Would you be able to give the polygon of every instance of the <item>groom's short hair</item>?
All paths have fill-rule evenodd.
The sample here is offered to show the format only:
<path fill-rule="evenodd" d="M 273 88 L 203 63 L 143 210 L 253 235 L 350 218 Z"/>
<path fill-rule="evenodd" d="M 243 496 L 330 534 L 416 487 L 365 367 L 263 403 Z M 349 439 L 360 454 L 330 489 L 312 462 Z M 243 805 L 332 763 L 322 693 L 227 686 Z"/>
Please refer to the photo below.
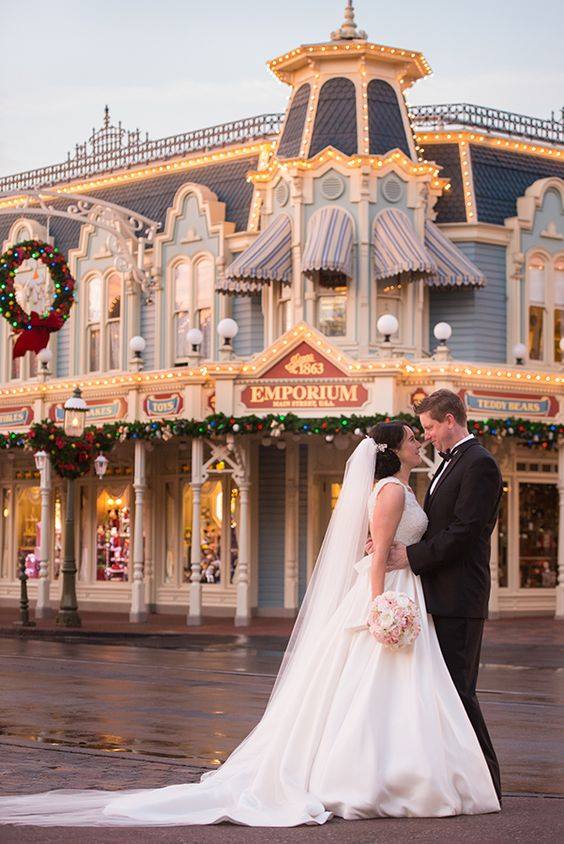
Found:
<path fill-rule="evenodd" d="M 423 399 L 414 406 L 414 411 L 418 416 L 422 413 L 429 413 L 432 418 L 440 422 L 444 421 L 447 413 L 450 413 L 458 424 L 463 426 L 467 424 L 467 415 L 465 405 L 459 395 L 447 389 L 439 389 Z"/>

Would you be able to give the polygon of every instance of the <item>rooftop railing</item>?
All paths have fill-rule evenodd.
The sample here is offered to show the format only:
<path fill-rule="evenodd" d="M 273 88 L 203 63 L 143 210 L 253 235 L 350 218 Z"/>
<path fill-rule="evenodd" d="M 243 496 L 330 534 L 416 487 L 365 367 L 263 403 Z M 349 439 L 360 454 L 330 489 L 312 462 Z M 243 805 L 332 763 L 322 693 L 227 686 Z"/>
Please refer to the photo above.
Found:
<path fill-rule="evenodd" d="M 461 128 L 478 129 L 489 132 L 558 144 L 564 144 L 564 112 L 558 120 L 553 116 L 549 119 L 542 119 L 491 108 L 464 103 L 412 106 L 409 110 L 414 124 L 417 130 L 455 130 Z"/>
<path fill-rule="evenodd" d="M 75 147 L 74 154 L 69 153 L 66 162 L 26 171 L 0 178 L 0 193 L 13 190 L 39 188 L 157 161 L 198 152 L 202 153 L 228 146 L 275 138 L 279 134 L 284 115 L 279 113 L 264 114 L 155 140 L 141 137 L 139 130 L 129 131 L 109 124 L 108 111 L 102 129 L 93 132 L 88 141 Z M 453 104 L 411 106 L 410 111 L 416 130 L 474 129 L 557 144 L 564 144 L 564 118 L 546 120 L 470 104 L 457 103 Z"/>

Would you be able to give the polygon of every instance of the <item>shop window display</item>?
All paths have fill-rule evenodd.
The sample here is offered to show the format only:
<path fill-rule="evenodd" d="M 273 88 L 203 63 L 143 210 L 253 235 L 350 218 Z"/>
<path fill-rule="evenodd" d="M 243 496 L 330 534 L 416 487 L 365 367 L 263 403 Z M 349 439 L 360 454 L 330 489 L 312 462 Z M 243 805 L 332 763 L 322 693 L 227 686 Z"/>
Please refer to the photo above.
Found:
<path fill-rule="evenodd" d="M 54 499 L 54 534 L 53 557 L 53 575 L 56 580 L 61 570 L 63 549 L 63 536 L 62 532 L 63 524 L 63 516 L 62 495 L 60 489 L 56 489 Z"/>
<path fill-rule="evenodd" d="M 16 535 L 17 558 L 18 567 L 25 560 L 25 570 L 29 579 L 38 579 L 40 563 L 39 558 L 40 534 L 41 504 L 39 487 L 25 487 L 17 492 Z"/>
<path fill-rule="evenodd" d="M 552 588 L 556 586 L 557 580 L 558 501 L 557 485 L 522 482 L 519 487 L 519 513 L 520 587 L 525 588 Z"/>
<path fill-rule="evenodd" d="M 238 549 L 239 491 L 229 475 L 223 475 L 222 477 L 210 479 L 202 486 L 201 501 L 201 583 L 216 584 L 226 580 L 229 584 L 234 582 L 237 567 Z M 191 542 L 191 529 L 186 525 L 184 538 L 185 564 L 189 575 L 189 558 Z"/>
<path fill-rule="evenodd" d="M 9 537 L 11 506 L 11 490 L 2 488 L 1 497 L 0 532 L 0 550 L 1 554 L 0 563 L 0 577 L 4 578 L 9 575 L 8 567 L 9 553 Z"/>
<path fill-rule="evenodd" d="M 130 517 L 129 498 L 127 490 L 122 491 L 119 495 L 115 495 L 105 490 L 98 495 L 97 504 L 96 553 L 96 580 L 101 581 L 128 581 L 128 575 L 130 544 Z"/>

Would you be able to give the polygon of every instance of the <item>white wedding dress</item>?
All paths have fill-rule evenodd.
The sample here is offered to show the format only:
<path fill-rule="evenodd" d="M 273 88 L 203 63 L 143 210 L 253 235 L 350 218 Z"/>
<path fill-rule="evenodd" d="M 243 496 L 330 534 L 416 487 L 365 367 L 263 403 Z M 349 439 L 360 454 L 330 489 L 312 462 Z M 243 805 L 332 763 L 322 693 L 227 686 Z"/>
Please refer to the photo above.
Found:
<path fill-rule="evenodd" d="M 370 599 L 370 555 L 355 563 L 356 579 L 325 625 L 324 630 L 292 676 L 291 692 L 286 686 L 269 706 L 269 714 L 218 770 L 204 775 L 201 782 L 140 791 L 56 791 L 41 795 L 0 798 L 0 822 L 46 825 L 134 826 L 215 824 L 225 820 L 245 825 L 286 827 L 304 824 L 322 824 L 334 816 L 350 819 L 385 817 L 431 817 L 497 812 L 500 807 L 482 751 L 442 658 L 431 617 L 427 615 L 420 580 L 408 568 L 386 574 L 385 589 L 406 592 L 419 606 L 423 627 L 414 645 L 399 651 L 386 650 L 365 628 Z M 427 527 L 427 518 L 410 488 L 405 488 L 405 508 L 395 538 L 406 545 L 419 541 Z M 402 483 L 389 476 L 377 483 L 369 497 L 368 508 L 371 513 L 377 494 L 386 483 Z"/>

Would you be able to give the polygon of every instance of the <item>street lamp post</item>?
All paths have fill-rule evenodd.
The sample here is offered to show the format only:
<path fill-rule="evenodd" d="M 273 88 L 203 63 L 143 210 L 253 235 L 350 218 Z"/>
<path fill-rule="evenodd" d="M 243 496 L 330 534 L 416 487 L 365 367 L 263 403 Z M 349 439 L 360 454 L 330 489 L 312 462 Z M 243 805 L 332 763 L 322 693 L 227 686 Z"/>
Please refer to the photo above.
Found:
<path fill-rule="evenodd" d="M 81 622 L 78 609 L 76 593 L 76 577 L 77 569 L 75 560 L 74 533 L 74 499 L 75 483 L 73 478 L 67 478 L 66 521 L 63 562 L 61 567 L 62 581 L 62 591 L 60 605 L 56 619 L 56 623 L 68 627 L 81 627 Z M 72 396 L 66 402 L 64 406 L 64 431 L 67 436 L 79 438 L 84 432 L 87 406 L 78 387 L 76 387 Z"/>

